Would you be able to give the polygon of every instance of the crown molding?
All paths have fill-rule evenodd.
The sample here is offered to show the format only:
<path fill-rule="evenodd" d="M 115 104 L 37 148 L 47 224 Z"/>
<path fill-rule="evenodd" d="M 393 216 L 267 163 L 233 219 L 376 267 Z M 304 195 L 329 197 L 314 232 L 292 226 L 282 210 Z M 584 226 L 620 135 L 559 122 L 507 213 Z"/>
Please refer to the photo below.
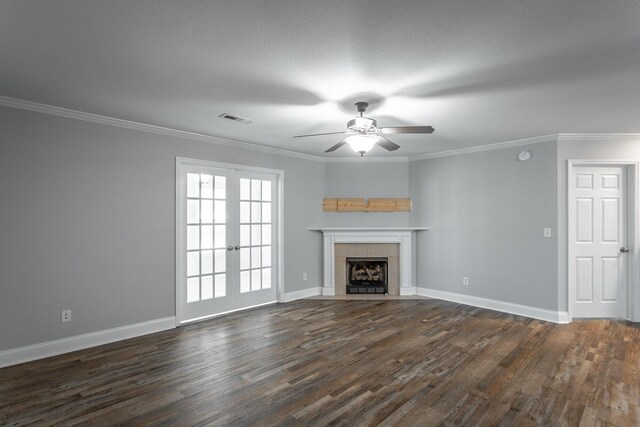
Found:
<path fill-rule="evenodd" d="M 408 162 L 408 157 L 354 157 L 330 158 L 307 154 L 289 150 L 272 147 L 192 132 L 153 125 L 116 118 L 45 104 L 0 95 L 0 106 L 24 110 L 94 123 L 147 132 L 220 145 L 278 155 L 320 162 L 334 163 L 345 162 Z"/>
<path fill-rule="evenodd" d="M 406 163 L 411 159 L 408 157 L 372 157 L 369 156 L 365 157 L 348 157 L 324 158 L 324 163 Z"/>
<path fill-rule="evenodd" d="M 529 138 L 471 147 L 449 150 L 406 157 L 340 157 L 332 158 L 313 155 L 241 141 L 153 125 L 84 112 L 46 104 L 5 96 L 0 96 L 0 106 L 30 111 L 89 122 L 169 136 L 259 152 L 325 163 L 401 163 L 487 151 L 532 144 L 551 142 L 576 141 L 633 141 L 640 140 L 640 133 L 563 133 Z"/>
<path fill-rule="evenodd" d="M 230 139 L 158 126 L 94 114 L 15 98 L 0 96 L 0 106 L 8 107 L 57 116 L 89 122 L 169 136 L 237 148 L 314 161 L 324 162 L 325 158 L 318 156 L 301 153 L 289 150 L 271 147 Z"/>
<path fill-rule="evenodd" d="M 583 141 L 600 141 L 604 142 L 611 141 L 640 141 L 640 133 L 562 133 L 509 141 L 485 145 L 431 153 L 409 157 L 408 161 L 416 161 L 435 158 L 452 156 L 501 149 L 539 143 L 554 142 Z"/>
<path fill-rule="evenodd" d="M 410 157 L 408 161 L 414 161 L 467 154 L 501 149 L 539 143 L 554 142 L 558 140 L 558 135 L 555 134 L 516 140 L 484 145 L 444 151 L 414 156 Z"/>
<path fill-rule="evenodd" d="M 558 142 L 573 141 L 599 141 L 603 142 L 612 141 L 640 141 L 640 133 L 562 133 L 558 135 Z"/>

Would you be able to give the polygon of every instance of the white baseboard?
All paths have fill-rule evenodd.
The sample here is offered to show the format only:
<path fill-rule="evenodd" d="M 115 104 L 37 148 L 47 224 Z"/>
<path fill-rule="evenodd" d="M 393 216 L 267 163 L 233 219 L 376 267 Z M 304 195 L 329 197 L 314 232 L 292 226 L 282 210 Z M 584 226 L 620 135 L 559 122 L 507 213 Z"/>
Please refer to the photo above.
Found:
<path fill-rule="evenodd" d="M 126 326 L 60 339 L 3 351 L 0 351 L 0 368 L 84 349 L 114 342 L 162 331 L 172 329 L 176 327 L 176 320 L 173 316 Z"/>
<path fill-rule="evenodd" d="M 325 296 L 335 296 L 335 288 L 333 287 L 322 287 L 322 295 Z"/>
<path fill-rule="evenodd" d="M 547 321 L 555 323 L 570 323 L 568 313 L 555 311 L 506 302 L 468 295 L 418 287 L 417 294 L 422 296 L 488 309 Z"/>
<path fill-rule="evenodd" d="M 399 295 L 402 296 L 413 296 L 417 295 L 417 288 L 415 287 L 400 287 L 399 290 Z"/>
<path fill-rule="evenodd" d="M 322 295 L 322 287 L 315 287 L 311 288 L 292 292 L 284 293 L 283 297 L 281 300 L 281 302 L 285 303 L 300 299 Z"/>

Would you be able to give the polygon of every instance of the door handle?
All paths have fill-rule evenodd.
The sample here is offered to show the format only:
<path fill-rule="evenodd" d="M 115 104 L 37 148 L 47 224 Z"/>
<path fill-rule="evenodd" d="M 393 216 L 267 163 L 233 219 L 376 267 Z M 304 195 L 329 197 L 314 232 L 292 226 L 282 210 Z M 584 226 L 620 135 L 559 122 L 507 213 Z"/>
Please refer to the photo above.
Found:
<path fill-rule="evenodd" d="M 624 247 L 624 246 L 620 248 L 620 252 L 623 253 L 627 253 L 631 250 L 627 247 Z"/>
<path fill-rule="evenodd" d="M 240 250 L 240 246 L 235 246 L 234 249 L 236 250 Z"/>
<path fill-rule="evenodd" d="M 233 246 L 228 246 L 227 249 L 228 251 L 232 251 L 234 249 Z"/>

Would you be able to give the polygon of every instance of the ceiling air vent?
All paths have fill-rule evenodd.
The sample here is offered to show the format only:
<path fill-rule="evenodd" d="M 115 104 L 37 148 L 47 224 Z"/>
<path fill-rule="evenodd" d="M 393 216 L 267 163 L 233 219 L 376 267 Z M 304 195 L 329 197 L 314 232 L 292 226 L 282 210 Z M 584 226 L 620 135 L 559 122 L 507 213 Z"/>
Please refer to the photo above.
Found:
<path fill-rule="evenodd" d="M 228 114 L 227 113 L 223 113 L 218 117 L 222 118 L 235 121 L 240 122 L 244 124 L 248 124 L 252 123 L 252 120 L 245 118 Z"/>

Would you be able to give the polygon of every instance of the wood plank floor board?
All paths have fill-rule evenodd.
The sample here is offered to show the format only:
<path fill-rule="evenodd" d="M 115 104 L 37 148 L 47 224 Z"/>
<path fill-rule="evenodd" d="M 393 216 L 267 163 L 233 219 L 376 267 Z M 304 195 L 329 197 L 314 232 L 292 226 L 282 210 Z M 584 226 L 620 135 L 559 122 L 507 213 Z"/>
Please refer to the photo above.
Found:
<path fill-rule="evenodd" d="M 52 425 L 285 426 L 349 426 L 372 425 L 399 426 L 468 426 L 589 425 L 638 426 L 640 418 L 640 326 L 625 321 L 588 320 L 562 325 L 436 300 L 332 300 L 322 299 L 267 306 L 185 326 L 172 330 L 7 368 L 0 369 L 0 426 Z"/>

